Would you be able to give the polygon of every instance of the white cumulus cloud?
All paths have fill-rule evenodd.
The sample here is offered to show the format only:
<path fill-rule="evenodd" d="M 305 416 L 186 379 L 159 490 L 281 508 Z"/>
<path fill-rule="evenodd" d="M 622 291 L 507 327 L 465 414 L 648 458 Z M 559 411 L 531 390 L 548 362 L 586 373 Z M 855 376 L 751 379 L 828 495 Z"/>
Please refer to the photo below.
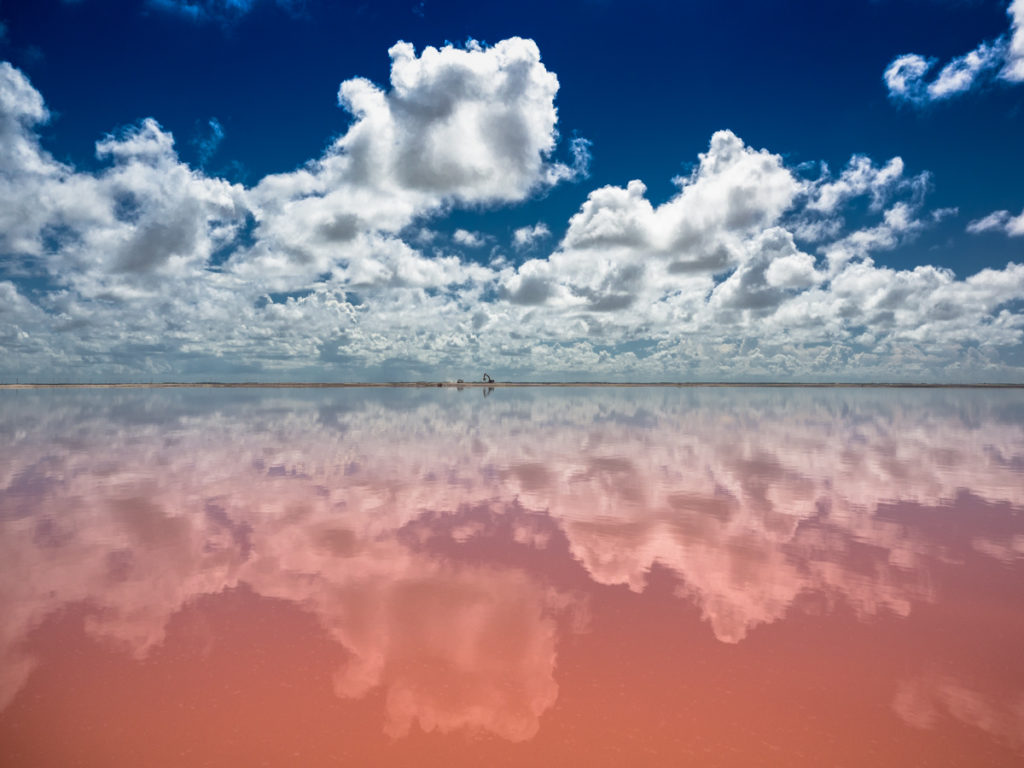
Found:
<path fill-rule="evenodd" d="M 556 142 L 554 97 L 558 89 L 558 79 L 541 64 L 539 51 L 533 41 L 513 37 L 487 49 L 472 41 L 466 49 L 426 47 L 418 57 L 410 43 L 397 43 L 389 52 L 392 59 L 391 89 L 385 92 L 365 79 L 346 80 L 341 86 L 338 101 L 356 117 L 350 129 L 330 146 L 323 156 L 295 172 L 267 176 L 249 194 L 258 223 L 258 245 L 235 256 L 232 264 L 251 278 L 255 272 L 284 286 L 330 270 L 338 260 L 339 249 L 362 233 L 395 233 L 420 216 L 436 213 L 454 205 L 481 205 L 518 202 L 537 190 L 575 176 L 572 166 L 550 160 Z"/>

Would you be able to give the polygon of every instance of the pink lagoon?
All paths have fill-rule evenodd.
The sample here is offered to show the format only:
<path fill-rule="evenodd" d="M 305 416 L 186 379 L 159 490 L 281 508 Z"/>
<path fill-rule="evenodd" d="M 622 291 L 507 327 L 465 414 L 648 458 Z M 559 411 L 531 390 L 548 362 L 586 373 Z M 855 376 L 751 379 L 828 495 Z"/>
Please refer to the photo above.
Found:
<path fill-rule="evenodd" d="M 0 392 L 0 762 L 20 766 L 517 766 L 558 765 L 987 766 L 1024 764 L 1024 395 L 1022 390 L 760 389 L 569 389 L 41 390 Z"/>

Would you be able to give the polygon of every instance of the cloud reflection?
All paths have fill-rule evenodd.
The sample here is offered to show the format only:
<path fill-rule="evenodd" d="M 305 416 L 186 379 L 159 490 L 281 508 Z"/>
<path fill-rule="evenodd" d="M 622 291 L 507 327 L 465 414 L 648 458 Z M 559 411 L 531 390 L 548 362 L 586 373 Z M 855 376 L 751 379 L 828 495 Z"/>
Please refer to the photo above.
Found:
<path fill-rule="evenodd" d="M 908 616 L 917 602 L 937 600 L 933 566 L 972 555 L 1010 564 L 1021 557 L 1021 532 L 975 519 L 963 546 L 903 518 L 906 510 L 948 508 L 962 501 L 1024 510 L 1024 400 L 1017 392 L 798 392 L 790 391 L 500 392 L 486 401 L 453 392 L 257 392 L 233 391 L 19 393 L 0 406 L 0 540 L 0 708 L 10 703 L 32 672 L 31 631 L 63 605 L 89 604 L 88 632 L 141 658 L 162 641 L 169 618 L 190 601 L 246 582 L 257 594 L 290 600 L 311 613 L 352 656 L 333 678 L 337 695 L 352 698 L 383 690 L 388 734 L 477 728 L 510 740 L 529 739 L 558 695 L 554 672 L 560 633 L 584 610 L 583 598 L 538 570 L 453 558 L 450 551 L 495 534 L 470 509 L 509 518 L 507 544 L 557 555 L 551 543 L 560 537 L 592 583 L 643 591 L 655 565 L 672 572 L 678 597 L 695 602 L 718 640 L 738 644 L 756 627 L 781 620 L 803 596 L 816 595 L 863 616 Z M 448 549 L 430 543 L 446 536 Z"/>
<path fill-rule="evenodd" d="M 1018 752 L 1024 751 L 1024 694 L 995 696 L 973 688 L 950 676 L 933 674 L 902 681 L 899 685 L 892 704 L 894 710 L 907 724 L 920 729 L 933 729 L 950 720 L 981 730 L 999 742 Z"/>

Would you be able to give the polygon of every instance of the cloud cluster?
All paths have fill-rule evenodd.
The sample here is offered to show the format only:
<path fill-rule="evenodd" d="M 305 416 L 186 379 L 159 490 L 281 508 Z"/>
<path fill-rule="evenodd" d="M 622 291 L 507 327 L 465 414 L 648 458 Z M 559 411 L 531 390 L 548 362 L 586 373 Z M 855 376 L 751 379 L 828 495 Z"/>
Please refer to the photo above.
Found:
<path fill-rule="evenodd" d="M 1024 296 L 1024 272 L 1015 264 L 963 278 L 936 266 L 897 271 L 876 265 L 877 254 L 901 247 L 947 212 L 927 210 L 928 173 L 909 174 L 898 156 L 880 163 L 858 154 L 836 174 L 823 165 L 817 179 L 787 165 L 781 155 L 749 145 L 730 130 L 717 131 L 669 200 L 654 204 L 641 180 L 591 190 L 558 243 L 544 243 L 551 231 L 545 221 L 515 230 L 505 246 L 491 233 L 458 228 L 451 239 L 440 239 L 425 225 L 457 207 L 476 209 L 516 203 L 587 172 L 587 142 L 574 139 L 557 160 L 556 82 L 533 41 L 511 38 L 488 48 L 476 43 L 415 51 L 405 42 L 394 45 L 389 89 L 358 78 L 341 83 L 338 101 L 354 118 L 318 159 L 245 187 L 191 168 L 177 157 L 172 136 L 151 118 L 113 132 L 96 143 L 104 168 L 89 174 L 57 161 L 41 146 L 36 130 L 48 117 L 43 99 L 21 72 L 6 63 L 0 69 L 0 248 L 6 271 L 0 282 L 6 301 L 0 310 L 1 375 L 6 378 L 298 378 L 389 379 L 466 377 L 485 367 L 503 377 L 569 378 L 1009 379 L 1017 372 L 1006 352 L 1021 343 L 1024 319 L 1012 303 Z M 867 219 L 851 227 L 848 211 L 866 209 Z M 513 262 L 506 250 L 530 257 Z"/>
<path fill-rule="evenodd" d="M 172 137 L 150 118 L 97 142 L 97 155 L 111 166 L 98 174 L 82 173 L 55 161 L 40 145 L 33 128 L 48 117 L 42 99 L 21 72 L 6 63 L 0 69 L 0 172 L 0 248 L 13 275 L 46 276 L 54 285 L 40 304 L 31 304 L 11 279 L 2 284 L 12 299 L 4 309 L 3 336 L 11 340 L 9 370 L 27 371 L 60 364 L 63 328 L 75 328 L 72 355 L 80 360 L 106 347 L 121 349 L 123 357 L 102 367 L 109 372 L 134 368 L 137 349 L 164 347 L 186 357 L 221 358 L 220 342 L 237 351 L 279 335 L 272 326 L 291 322 L 294 334 L 307 340 L 301 352 L 289 338 L 280 345 L 311 365 L 328 337 L 338 337 L 355 313 L 344 292 L 386 286 L 397 290 L 388 303 L 398 305 L 410 292 L 415 303 L 424 290 L 485 282 L 484 270 L 449 254 L 428 258 L 393 235 L 416 218 L 455 204 L 482 205 L 520 200 L 535 190 L 574 177 L 575 168 L 547 160 L 555 144 L 555 76 L 545 69 L 533 42 L 512 38 L 486 50 L 473 42 L 466 48 L 426 49 L 418 58 L 406 43 L 393 47 L 392 88 L 386 92 L 361 79 L 343 82 L 338 99 L 354 114 L 354 123 L 320 158 L 293 172 L 266 177 L 251 190 L 193 171 L 176 158 Z M 263 296 L 269 291 L 298 291 L 303 295 L 279 305 Z M 43 347 L 50 347 L 49 362 L 32 362 Z M 261 353 L 240 364 L 262 368 Z"/>
<path fill-rule="evenodd" d="M 676 180 L 680 191 L 663 205 L 652 206 L 641 181 L 595 190 L 572 220 L 563 241 L 551 255 L 502 271 L 500 282 L 505 300 L 526 309 L 543 308 L 548 314 L 526 313 L 541 338 L 558 333 L 554 323 L 542 324 L 552 313 L 579 323 L 580 333 L 608 344 L 646 338 L 656 347 L 636 367 L 643 371 L 672 370 L 698 376 L 725 370 L 734 374 L 778 376 L 866 373 L 892 354 L 913 366 L 958 345 L 961 356 L 978 343 L 1017 344 L 1021 318 L 999 309 L 1022 295 L 1024 272 L 1013 264 L 960 280 L 949 270 L 926 266 L 904 271 L 876 266 L 871 255 L 897 247 L 928 226 L 934 215 L 922 216 L 928 174 L 906 177 L 900 157 L 877 166 L 868 158 L 856 155 L 836 178 L 826 171 L 813 182 L 798 178 L 777 155 L 749 147 L 730 131 L 717 132 L 690 177 Z M 859 229 L 847 230 L 841 217 L 844 204 L 864 196 L 880 221 Z M 707 350 L 693 343 L 711 334 L 725 355 L 743 352 L 740 359 L 707 366 Z"/>
<path fill-rule="evenodd" d="M 882 76 L 892 98 L 909 102 L 918 106 L 947 99 L 966 92 L 981 84 L 995 72 L 1000 79 L 1013 83 L 1024 82 L 1024 0 L 1012 0 L 1008 8 L 1011 25 L 1010 32 L 992 42 L 983 42 L 970 52 L 953 59 L 943 66 L 929 82 L 926 78 L 938 62 L 935 58 L 928 58 L 919 54 L 903 54 L 892 60 Z"/>
<path fill-rule="evenodd" d="M 535 43 L 513 37 L 487 49 L 471 41 L 466 49 L 428 47 L 417 57 L 411 45 L 402 42 L 392 47 L 391 90 L 384 92 L 365 79 L 348 80 L 341 85 L 338 102 L 356 117 L 347 132 L 333 143 L 321 158 L 294 172 L 267 176 L 249 193 L 257 223 L 254 246 L 232 255 L 230 269 L 252 281 L 273 283 L 279 291 L 303 287 L 320 274 L 332 272 L 346 283 L 357 285 L 414 282 L 435 286 L 464 281 L 471 277 L 451 261 L 444 275 L 437 273 L 438 260 L 425 260 L 392 235 L 418 218 L 455 205 L 471 206 L 518 202 L 540 188 L 575 177 L 576 169 L 547 159 L 555 147 L 557 78 L 542 65 Z"/>

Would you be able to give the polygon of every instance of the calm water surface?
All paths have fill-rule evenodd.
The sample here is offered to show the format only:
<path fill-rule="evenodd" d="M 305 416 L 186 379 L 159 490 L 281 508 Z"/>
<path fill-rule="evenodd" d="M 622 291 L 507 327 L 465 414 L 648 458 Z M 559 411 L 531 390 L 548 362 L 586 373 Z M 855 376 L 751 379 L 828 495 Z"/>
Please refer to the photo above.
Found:
<path fill-rule="evenodd" d="M 209 390 L 0 392 L 0 762 L 5 766 L 420 766 L 581 765 L 975 766 L 1024 764 L 1024 391 L 498 390 L 483 398 L 481 390 Z"/>

